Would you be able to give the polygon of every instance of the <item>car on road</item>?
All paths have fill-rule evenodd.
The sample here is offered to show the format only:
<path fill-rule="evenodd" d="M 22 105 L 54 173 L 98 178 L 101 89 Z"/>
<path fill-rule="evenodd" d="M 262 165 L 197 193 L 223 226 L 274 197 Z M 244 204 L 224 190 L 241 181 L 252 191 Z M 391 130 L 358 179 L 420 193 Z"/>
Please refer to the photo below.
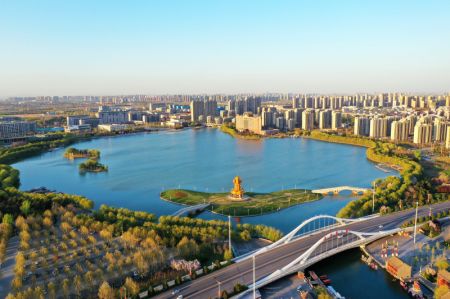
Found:
<path fill-rule="evenodd" d="M 172 292 L 172 295 L 174 295 L 180 292 L 179 291 L 178 289 L 174 289 Z"/>

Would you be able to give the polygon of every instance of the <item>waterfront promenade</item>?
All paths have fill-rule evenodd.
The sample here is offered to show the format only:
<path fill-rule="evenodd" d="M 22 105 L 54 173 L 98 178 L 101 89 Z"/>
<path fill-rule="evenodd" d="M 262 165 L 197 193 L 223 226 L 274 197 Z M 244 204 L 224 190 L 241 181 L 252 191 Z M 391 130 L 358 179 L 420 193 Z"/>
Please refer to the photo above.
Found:
<path fill-rule="evenodd" d="M 217 296 L 219 283 L 222 290 L 232 291 L 234 285 L 238 283 L 248 285 L 253 284 L 252 267 L 252 258 L 242 261 L 180 286 L 180 293 L 186 298 L 208 298 Z M 255 261 L 256 266 L 255 273 L 257 281 L 273 273 L 277 270 L 287 265 L 306 251 L 325 235 L 330 231 L 317 233 L 303 238 L 297 239 L 291 242 L 273 249 L 256 256 Z M 405 221 L 414 216 L 415 210 L 409 210 L 369 219 L 365 221 L 353 223 L 339 227 L 339 230 L 349 230 L 365 232 L 376 232 L 380 230 L 380 225 L 382 225 L 384 230 L 388 230 L 397 228 Z M 450 201 L 433 205 L 433 211 L 442 211 L 450 208 Z M 419 216 L 425 216 L 429 212 L 428 207 L 423 207 L 419 209 Z M 171 291 L 168 291 L 157 296 L 156 298 L 172 298 Z"/>

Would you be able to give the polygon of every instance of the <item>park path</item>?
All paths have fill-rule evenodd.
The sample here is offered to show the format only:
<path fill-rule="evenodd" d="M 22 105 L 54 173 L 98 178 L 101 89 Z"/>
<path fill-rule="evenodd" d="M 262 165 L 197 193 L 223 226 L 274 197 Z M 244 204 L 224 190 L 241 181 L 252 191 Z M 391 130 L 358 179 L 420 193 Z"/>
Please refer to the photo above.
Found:
<path fill-rule="evenodd" d="M 13 280 L 14 276 L 15 258 L 19 248 L 19 236 L 15 236 L 10 238 L 8 242 L 6 253 L 5 261 L 1 264 L 0 271 L 0 298 L 5 298 L 11 289 L 11 281 Z"/>

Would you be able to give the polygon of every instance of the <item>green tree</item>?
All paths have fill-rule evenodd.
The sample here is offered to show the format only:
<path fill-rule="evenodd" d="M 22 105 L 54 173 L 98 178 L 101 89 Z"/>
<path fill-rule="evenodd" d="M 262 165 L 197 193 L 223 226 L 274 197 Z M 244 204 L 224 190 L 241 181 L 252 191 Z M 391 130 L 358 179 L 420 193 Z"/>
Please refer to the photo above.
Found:
<path fill-rule="evenodd" d="M 23 201 L 20 207 L 21 212 L 25 215 L 28 215 L 30 213 L 31 209 L 31 204 L 29 200 L 24 200 L 26 201 Z"/>
<path fill-rule="evenodd" d="M 232 254 L 231 250 L 227 249 L 226 251 L 225 249 L 224 256 L 224 260 L 228 261 L 232 259 L 233 258 L 233 254 Z"/>
<path fill-rule="evenodd" d="M 10 214 L 4 214 L 4 215 L 2 219 L 2 223 L 4 223 L 12 225 L 14 222 L 13 216 Z"/>

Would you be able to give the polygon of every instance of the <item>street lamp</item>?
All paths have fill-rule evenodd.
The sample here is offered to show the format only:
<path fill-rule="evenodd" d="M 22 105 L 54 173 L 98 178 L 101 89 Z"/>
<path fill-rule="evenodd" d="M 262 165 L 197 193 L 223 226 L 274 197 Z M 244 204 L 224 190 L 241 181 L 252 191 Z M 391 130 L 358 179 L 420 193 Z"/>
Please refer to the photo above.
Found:
<path fill-rule="evenodd" d="M 232 255 L 231 235 L 231 217 L 232 216 L 228 215 L 229 229 L 229 250 Z"/>
<path fill-rule="evenodd" d="M 256 283 L 255 266 L 255 255 L 252 256 L 253 266 L 253 299 L 256 299 Z"/>
<path fill-rule="evenodd" d="M 215 278 L 216 281 L 218 285 L 218 298 L 221 298 L 221 282 Z"/>
<path fill-rule="evenodd" d="M 372 215 L 374 212 L 374 207 L 375 199 L 375 195 L 376 183 L 374 180 L 373 185 L 373 190 L 372 194 L 373 192 L 372 200 L 373 198 L 372 202 L 373 200 L 372 205 Z"/>

